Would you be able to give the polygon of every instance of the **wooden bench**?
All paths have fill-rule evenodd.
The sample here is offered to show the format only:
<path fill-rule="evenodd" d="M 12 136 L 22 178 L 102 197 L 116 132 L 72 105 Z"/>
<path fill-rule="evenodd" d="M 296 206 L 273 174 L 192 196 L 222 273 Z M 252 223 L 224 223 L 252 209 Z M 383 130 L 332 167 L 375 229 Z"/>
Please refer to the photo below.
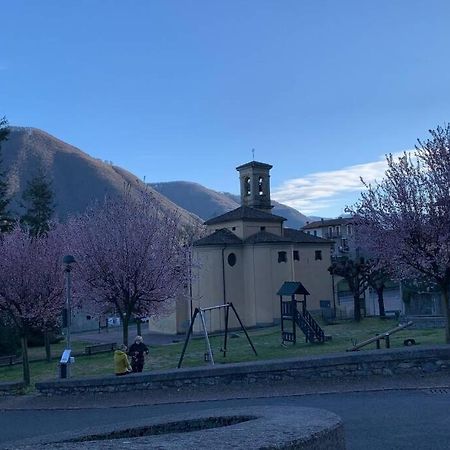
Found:
<path fill-rule="evenodd" d="M 115 343 L 109 343 L 99 344 L 87 346 L 85 348 L 85 354 L 90 355 L 98 353 L 114 351 L 117 347 L 117 343 L 113 342 Z"/>
<path fill-rule="evenodd" d="M 16 362 L 17 358 L 17 356 L 15 355 L 8 355 L 6 356 L 0 356 L 0 366 L 3 366 L 12 365 Z"/>

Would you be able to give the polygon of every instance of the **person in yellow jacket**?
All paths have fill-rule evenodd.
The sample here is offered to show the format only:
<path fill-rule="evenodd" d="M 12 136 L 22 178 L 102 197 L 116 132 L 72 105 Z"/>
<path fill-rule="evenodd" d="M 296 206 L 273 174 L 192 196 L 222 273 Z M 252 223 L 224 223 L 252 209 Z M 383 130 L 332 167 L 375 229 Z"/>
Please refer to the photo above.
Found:
<path fill-rule="evenodd" d="M 115 374 L 118 376 L 125 375 L 132 372 L 132 369 L 128 359 L 127 352 L 127 346 L 122 344 L 114 353 L 114 358 Z"/>

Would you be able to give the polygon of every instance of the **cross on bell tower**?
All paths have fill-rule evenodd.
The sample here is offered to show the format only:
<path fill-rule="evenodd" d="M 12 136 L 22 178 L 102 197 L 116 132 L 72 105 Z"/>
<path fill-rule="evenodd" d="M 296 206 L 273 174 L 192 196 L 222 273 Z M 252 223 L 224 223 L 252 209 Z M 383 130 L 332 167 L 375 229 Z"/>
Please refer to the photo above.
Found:
<path fill-rule="evenodd" d="M 269 171 L 274 166 L 256 161 L 252 161 L 236 168 L 239 173 L 240 183 L 241 205 L 250 207 L 269 212 L 272 208 L 270 196 L 270 178 Z"/>

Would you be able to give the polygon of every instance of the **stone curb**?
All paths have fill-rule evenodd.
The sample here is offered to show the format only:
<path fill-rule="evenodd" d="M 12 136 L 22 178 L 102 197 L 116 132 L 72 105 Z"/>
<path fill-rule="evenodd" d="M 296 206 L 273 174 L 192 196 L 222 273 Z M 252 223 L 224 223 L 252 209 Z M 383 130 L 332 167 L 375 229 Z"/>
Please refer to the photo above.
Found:
<path fill-rule="evenodd" d="M 293 407 L 264 407 L 225 408 L 192 413 L 184 413 L 151 418 L 111 425 L 91 427 L 77 432 L 68 432 L 17 441 L 11 447 L 5 446 L 4 449 L 30 448 L 35 449 L 62 448 L 68 450 L 125 448 L 132 450 L 154 448 L 163 449 L 184 450 L 189 448 L 202 450 L 247 448 L 252 449 L 293 449 L 316 450 L 345 450 L 344 431 L 342 420 L 335 414 L 328 411 L 315 408 Z M 113 440 L 109 434 L 151 427 L 154 435 L 139 437 L 129 437 L 125 435 Z M 225 418 L 230 419 L 247 419 L 230 425 L 204 429 L 193 429 L 194 424 L 204 427 L 208 424 Z M 87 436 L 106 436 L 104 440 L 73 442 Z M 158 435 L 158 431 L 164 433 Z"/>

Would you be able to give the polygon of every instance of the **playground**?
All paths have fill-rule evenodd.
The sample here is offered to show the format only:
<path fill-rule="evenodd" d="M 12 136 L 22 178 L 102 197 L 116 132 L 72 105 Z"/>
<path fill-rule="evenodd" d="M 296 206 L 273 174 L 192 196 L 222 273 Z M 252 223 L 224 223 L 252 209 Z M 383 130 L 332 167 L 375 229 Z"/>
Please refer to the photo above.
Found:
<path fill-rule="evenodd" d="M 209 338 L 215 364 L 224 364 L 236 362 L 252 361 L 331 354 L 345 351 L 355 343 L 364 341 L 397 326 L 398 322 L 394 319 L 384 320 L 377 318 L 365 318 L 359 323 L 352 321 L 341 321 L 333 325 L 327 325 L 317 316 L 316 321 L 321 325 L 326 335 L 332 335 L 332 340 L 321 343 L 307 343 L 300 334 L 296 344 L 281 345 L 280 325 L 246 330 L 257 352 L 256 356 L 242 331 L 231 331 L 228 339 L 226 356 L 220 351 L 223 346 L 224 334 L 212 334 Z M 75 362 L 72 367 L 72 377 L 79 377 L 109 375 L 113 373 L 113 361 L 112 352 L 100 353 L 89 356 L 84 354 L 85 346 L 97 343 L 120 342 L 121 330 L 119 328 L 100 332 L 75 334 L 72 338 Z M 144 372 L 148 371 L 172 369 L 177 367 L 184 344 L 184 336 L 163 337 L 144 334 L 145 342 L 150 346 L 150 355 L 146 362 Z M 45 362 L 45 351 L 43 347 L 30 348 L 30 357 L 35 360 L 31 365 L 32 385 L 38 381 L 58 378 L 57 365 L 64 346 L 64 342 L 52 346 L 53 361 L 49 363 Z M 417 345 L 440 344 L 444 343 L 444 329 L 415 329 L 407 328 L 391 336 L 390 348 L 404 348 L 404 339 L 414 338 Z M 205 340 L 202 334 L 189 341 L 182 367 L 206 366 L 210 363 L 205 361 Z M 18 365 L 0 367 L 0 382 L 13 381 L 20 381 L 22 377 L 22 366 Z M 376 343 L 372 343 L 363 349 L 376 351 Z M 130 330 L 131 337 L 134 330 Z"/>

